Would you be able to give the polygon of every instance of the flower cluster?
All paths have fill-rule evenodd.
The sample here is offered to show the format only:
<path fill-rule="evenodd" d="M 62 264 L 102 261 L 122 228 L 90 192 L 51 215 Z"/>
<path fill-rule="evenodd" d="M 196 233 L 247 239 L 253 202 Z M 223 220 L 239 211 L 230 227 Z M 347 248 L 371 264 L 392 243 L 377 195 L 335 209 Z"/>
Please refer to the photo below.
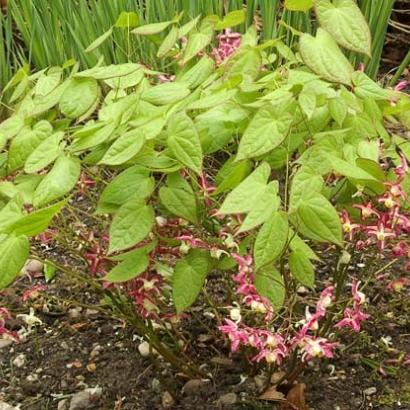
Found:
<path fill-rule="evenodd" d="M 344 311 L 344 318 L 335 325 L 335 328 L 339 328 L 346 327 L 351 328 L 355 332 L 359 332 L 361 328 L 361 323 L 365 320 L 371 316 L 361 311 L 361 308 L 366 299 L 364 294 L 358 290 L 360 283 L 354 281 L 351 286 L 353 299 L 353 308 L 346 308 Z"/>
<path fill-rule="evenodd" d="M 254 285 L 254 276 L 252 266 L 252 259 L 249 255 L 243 256 L 232 254 L 238 264 L 238 271 L 233 278 L 237 286 L 236 292 L 241 298 L 242 303 L 250 306 L 252 311 L 264 314 L 263 320 L 265 325 L 261 328 L 248 326 L 242 322 L 240 310 L 236 308 L 231 310 L 231 319 L 226 318 L 224 324 L 219 326 L 219 330 L 228 336 L 232 353 L 238 351 L 240 347 L 248 347 L 258 351 L 251 359 L 256 362 L 264 361 L 280 365 L 291 352 L 297 350 L 301 355 L 304 362 L 316 357 L 333 357 L 333 350 L 338 344 L 318 336 L 319 326 L 319 321 L 326 316 L 327 309 L 331 304 L 333 300 L 334 287 L 330 286 L 323 290 L 316 305 L 316 312 L 312 314 L 306 309 L 305 319 L 301 321 L 302 326 L 298 332 L 275 332 L 270 326 L 273 316 L 273 309 L 268 300 L 258 294 Z"/>
<path fill-rule="evenodd" d="M 386 190 L 384 194 L 363 204 L 357 204 L 353 206 L 360 211 L 360 220 L 353 222 L 352 218 L 345 209 L 341 214 L 341 219 L 343 231 L 351 242 L 356 241 L 356 248 L 359 250 L 365 249 L 375 243 L 381 252 L 385 252 L 387 246 L 391 244 L 389 251 L 393 257 L 408 257 L 408 244 L 400 239 L 402 236 L 406 238 L 410 232 L 410 218 L 403 207 L 403 204 L 407 197 L 402 187 L 402 183 L 408 170 L 408 165 L 406 159 L 402 156 L 401 163 L 394 171 L 396 178 L 394 182 L 385 182 Z M 399 242 L 391 241 L 395 239 L 399 240 Z"/>
<path fill-rule="evenodd" d="M 252 268 L 253 261 L 250 255 L 243 256 L 233 253 L 232 256 L 238 263 L 239 268 L 237 273 L 232 277 L 237 286 L 236 293 L 242 297 L 242 302 L 250 307 L 252 311 L 266 315 L 264 320 L 269 321 L 273 318 L 273 309 L 268 299 L 259 295 L 254 284 L 255 279 Z"/>
<path fill-rule="evenodd" d="M 219 42 L 218 47 L 212 50 L 212 55 L 214 56 L 215 60 L 218 65 L 222 64 L 226 59 L 234 53 L 241 43 L 241 34 L 236 32 L 231 31 L 230 29 L 226 29 L 224 33 L 220 34 L 218 37 Z"/>

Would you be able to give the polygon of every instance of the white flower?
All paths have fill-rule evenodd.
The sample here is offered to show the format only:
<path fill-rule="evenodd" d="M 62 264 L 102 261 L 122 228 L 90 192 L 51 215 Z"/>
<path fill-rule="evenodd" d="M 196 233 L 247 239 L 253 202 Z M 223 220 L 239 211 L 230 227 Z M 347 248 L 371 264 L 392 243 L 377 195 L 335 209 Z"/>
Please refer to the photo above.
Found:
<path fill-rule="evenodd" d="M 37 317 L 34 314 L 34 309 L 32 308 L 30 308 L 29 314 L 19 314 L 16 316 L 17 318 L 21 317 L 28 327 L 28 331 L 31 332 L 32 328 L 36 326 L 37 325 L 42 325 L 42 321 Z"/>
<path fill-rule="evenodd" d="M 234 308 L 230 310 L 230 316 L 231 320 L 237 323 L 241 321 L 241 312 L 239 308 Z"/>

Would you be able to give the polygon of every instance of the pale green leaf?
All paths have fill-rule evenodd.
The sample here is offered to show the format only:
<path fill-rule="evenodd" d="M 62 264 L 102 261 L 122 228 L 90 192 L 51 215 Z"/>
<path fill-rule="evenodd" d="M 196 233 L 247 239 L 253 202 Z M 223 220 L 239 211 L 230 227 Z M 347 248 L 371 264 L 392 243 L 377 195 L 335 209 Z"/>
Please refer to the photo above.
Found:
<path fill-rule="evenodd" d="M 60 144 L 62 139 L 64 136 L 64 132 L 58 132 L 53 134 L 46 139 L 35 149 L 31 153 L 27 159 L 25 163 L 24 170 L 27 173 L 35 173 L 45 168 L 53 162 L 54 162 L 61 152 Z"/>
<path fill-rule="evenodd" d="M 147 170 L 139 166 L 133 166 L 126 169 L 112 180 L 106 187 L 101 194 L 96 213 L 101 214 L 114 212 L 121 206 L 134 196 L 143 200 L 144 199 L 151 195 L 154 188 L 154 181 Z"/>
<path fill-rule="evenodd" d="M 133 32 L 131 33 L 138 35 L 152 35 L 161 33 L 163 31 L 173 23 L 172 21 L 165 21 L 167 22 L 154 23 L 140 26 L 131 31 Z"/>
<path fill-rule="evenodd" d="M 255 198 L 265 192 L 267 181 L 271 171 L 269 166 L 267 163 L 263 163 L 254 171 L 230 193 L 228 195 L 224 201 L 218 212 L 220 214 L 233 214 L 250 212 L 255 204 Z"/>
<path fill-rule="evenodd" d="M 151 230 L 154 224 L 154 211 L 151 206 L 149 206 L 142 202 L 141 198 L 135 197 L 129 200 L 123 205 L 119 209 L 115 215 L 110 227 L 109 234 L 110 239 L 109 246 L 109 253 L 111 253 L 127 249 L 137 244 L 147 237 Z"/>
<path fill-rule="evenodd" d="M 211 266 L 209 252 L 198 249 L 192 249 L 185 257 L 184 259 L 178 261 L 175 267 L 172 281 L 173 297 L 177 312 L 180 313 L 190 307 L 196 300 L 204 284 L 207 275 Z"/>
<path fill-rule="evenodd" d="M 254 246 L 254 255 L 255 265 L 257 269 L 273 262 L 282 254 L 286 246 L 288 238 L 289 226 L 286 214 L 281 212 L 274 212 L 266 221 L 258 232 Z"/>
<path fill-rule="evenodd" d="M 173 103 L 177 101 L 181 100 L 185 98 L 191 93 L 186 83 L 171 82 L 160 84 L 146 90 L 142 93 L 141 97 L 143 100 L 155 105 L 163 105 Z"/>
<path fill-rule="evenodd" d="M 37 187 L 34 194 L 33 205 L 37 207 L 44 205 L 62 197 L 70 192 L 75 186 L 79 178 L 81 170 L 80 163 L 78 159 L 61 155 L 56 161 L 52 169 L 44 178 Z"/>
<path fill-rule="evenodd" d="M 328 32 L 318 27 L 316 38 L 306 33 L 301 36 L 300 41 L 300 53 L 306 65 L 317 74 L 329 81 L 350 85 L 352 74 L 354 70 L 350 63 L 339 48 L 336 42 Z"/>
<path fill-rule="evenodd" d="M 108 274 L 102 278 L 102 280 L 113 283 L 120 283 L 128 281 L 134 279 L 144 272 L 145 272 L 148 267 L 149 261 L 146 248 L 141 248 L 131 252 L 121 262 L 108 272 Z"/>
<path fill-rule="evenodd" d="M 262 155 L 272 150 L 281 144 L 288 134 L 292 123 L 292 116 L 288 113 L 278 113 L 276 109 L 270 105 L 266 105 L 258 110 L 254 117 L 249 124 L 242 137 L 239 145 L 237 157 L 236 157 L 238 161 L 242 159 L 249 158 Z"/>
<path fill-rule="evenodd" d="M 100 164 L 110 165 L 111 166 L 120 165 L 126 162 L 135 156 L 141 149 L 145 143 L 145 139 L 140 130 L 138 129 L 131 130 L 127 132 L 117 139 L 110 147 L 100 162 Z"/>
<path fill-rule="evenodd" d="M 186 220 L 194 223 L 198 223 L 198 214 L 196 198 L 193 190 L 190 184 L 177 173 L 173 173 L 168 176 L 167 182 L 167 186 L 162 186 L 159 191 L 159 195 L 162 205 L 173 214 Z"/>
<path fill-rule="evenodd" d="M 140 69 L 140 65 L 133 63 L 123 63 L 125 64 L 120 64 L 105 66 L 99 66 L 83 71 L 76 73 L 73 77 L 84 78 L 93 78 L 97 80 L 105 80 L 119 77 L 126 76 Z"/>
<path fill-rule="evenodd" d="M 26 236 L 15 237 L 17 236 L 10 236 L 0 235 L 0 289 L 3 289 L 10 285 L 19 274 L 27 259 L 29 254 L 29 242 Z"/>
<path fill-rule="evenodd" d="M 314 288 L 315 281 L 315 277 L 314 268 L 308 257 L 306 257 L 304 253 L 299 250 L 295 250 L 297 251 L 292 251 L 289 257 L 289 267 L 293 277 L 301 284 L 310 288 Z"/>
<path fill-rule="evenodd" d="M 362 53 L 371 56 L 371 35 L 369 27 L 365 18 L 354 0 L 315 0 L 315 11 L 321 27 L 331 34 L 336 41 L 342 46 L 350 50 Z"/>
<path fill-rule="evenodd" d="M 283 279 L 280 273 L 276 268 L 270 267 L 266 267 L 256 273 L 255 278 L 255 286 L 258 293 L 262 296 L 268 299 L 269 301 L 276 310 L 279 310 L 283 305 L 285 299 L 285 295 L 286 291 Z"/>
<path fill-rule="evenodd" d="M 228 13 L 223 17 L 223 20 L 218 22 L 215 26 L 215 30 L 223 30 L 227 28 L 233 27 L 241 24 L 245 21 L 246 15 L 245 11 L 243 9 L 241 10 L 235 10 Z"/>
<path fill-rule="evenodd" d="M 186 113 L 182 112 L 171 117 L 168 126 L 168 134 L 167 143 L 170 150 L 177 160 L 195 172 L 199 174 L 202 168 L 202 149 L 198 133 L 194 123 Z"/>
<path fill-rule="evenodd" d="M 59 106 L 62 114 L 69 118 L 73 118 L 74 119 L 80 117 L 89 111 L 91 107 L 93 107 L 99 95 L 99 87 L 97 81 L 91 78 L 71 78 L 67 86 L 60 99 Z"/>
<path fill-rule="evenodd" d="M 134 12 L 130 12 L 122 11 L 119 16 L 115 24 L 115 27 L 120 28 L 133 28 L 138 26 L 139 24 L 139 18 L 138 14 Z"/>
<path fill-rule="evenodd" d="M 297 213 L 305 227 L 310 231 L 317 240 L 318 237 L 321 241 L 330 242 L 340 246 L 342 245 L 342 229 L 338 213 L 329 201 L 324 197 L 322 195 L 316 194 L 316 196 L 306 200 L 301 201 L 298 207 Z"/>
<path fill-rule="evenodd" d="M 85 50 L 86 53 L 94 51 L 96 49 L 109 38 L 111 37 L 113 29 L 111 28 L 105 32 L 90 44 Z"/>
<path fill-rule="evenodd" d="M 177 27 L 178 26 L 172 25 L 171 29 L 167 35 L 164 39 L 159 48 L 158 47 L 157 57 L 160 58 L 164 57 L 175 45 L 178 39 L 179 31 Z"/>

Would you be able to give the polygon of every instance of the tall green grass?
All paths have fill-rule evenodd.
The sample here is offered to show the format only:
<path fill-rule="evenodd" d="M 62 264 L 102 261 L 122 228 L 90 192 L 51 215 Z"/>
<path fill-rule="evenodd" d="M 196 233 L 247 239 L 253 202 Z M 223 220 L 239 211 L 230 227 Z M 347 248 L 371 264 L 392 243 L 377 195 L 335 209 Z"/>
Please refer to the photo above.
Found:
<path fill-rule="evenodd" d="M 295 38 L 285 25 L 289 25 L 300 31 L 315 33 L 316 25 L 310 13 L 283 11 L 283 1 L 277 0 L 86 0 L 9 0 L 7 14 L 1 17 L 0 43 L 0 86 L 5 84 L 10 77 L 21 52 L 13 42 L 11 31 L 12 21 L 19 34 L 25 52 L 24 57 L 29 64 L 37 69 L 63 64 L 72 58 L 80 62 L 82 68 L 93 66 L 102 57 L 105 64 L 118 63 L 129 61 L 141 61 L 155 68 L 164 69 L 157 66 L 155 57 L 157 46 L 154 41 L 138 36 L 131 35 L 128 29 L 114 29 L 112 37 L 91 53 L 84 52 L 88 45 L 114 25 L 121 11 L 134 12 L 139 16 L 140 24 L 170 20 L 183 11 L 182 23 L 198 15 L 216 14 L 221 16 L 226 12 L 242 8 L 246 9 L 246 19 L 240 28 L 241 32 L 256 22 L 260 23 L 264 40 L 281 37 L 288 46 L 293 46 Z M 373 78 L 377 75 L 389 20 L 395 0 L 358 0 L 359 5 L 367 19 L 373 35 L 373 58 L 365 61 L 367 73 Z M 359 56 L 352 54 L 349 59 L 357 65 L 361 61 Z"/>

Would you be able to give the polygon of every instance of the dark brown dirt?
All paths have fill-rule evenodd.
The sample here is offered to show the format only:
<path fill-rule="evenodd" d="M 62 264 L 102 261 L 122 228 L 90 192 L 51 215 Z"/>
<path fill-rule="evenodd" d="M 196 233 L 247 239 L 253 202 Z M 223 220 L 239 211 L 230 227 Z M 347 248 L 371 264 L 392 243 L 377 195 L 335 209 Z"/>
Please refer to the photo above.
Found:
<path fill-rule="evenodd" d="M 91 306 L 99 301 L 87 288 L 76 286 L 57 277 L 56 283 L 48 286 L 47 296 L 40 296 L 30 302 L 43 322 L 24 342 L 0 348 L 0 398 L 24 410 L 53 410 L 58 408 L 58 403 L 87 387 L 102 387 L 102 396 L 89 408 L 103 410 L 138 410 L 163 409 L 162 401 L 165 394 L 172 396 L 170 409 L 275 409 L 276 403 L 257 400 L 258 390 L 254 380 L 262 380 L 261 376 L 245 378 L 246 368 L 238 358 L 232 359 L 221 345 L 200 335 L 193 331 L 191 349 L 210 375 L 208 380 L 202 383 L 190 382 L 190 388 L 182 389 L 188 379 L 173 370 L 159 358 L 143 358 L 138 350 L 140 340 L 133 330 L 117 320 L 109 318 L 92 309 L 78 308 L 66 301 L 59 301 L 57 297 L 76 299 Z M 299 380 L 307 385 L 306 398 L 311 409 L 322 410 L 379 409 L 410 409 L 410 369 L 393 360 L 404 358 L 405 352 L 409 353 L 409 321 L 410 303 L 408 295 L 385 293 L 381 284 L 373 288 L 370 311 L 373 319 L 366 324 L 366 331 L 354 336 L 350 334 L 343 341 L 344 354 L 331 362 L 315 362 Z M 25 279 L 4 295 L 3 302 L 13 308 L 14 313 L 27 312 L 27 304 L 24 308 L 18 297 L 24 288 L 32 285 Z M 223 407 L 219 399 L 228 393 L 235 393 L 237 404 Z M 20 368 L 12 363 L 19 354 L 25 355 L 25 364 Z M 20 319 L 9 322 L 9 327 L 17 329 L 22 325 Z M 40 313 L 46 303 L 51 313 Z M 383 377 L 379 371 L 380 366 L 388 373 Z M 367 396 L 370 388 L 377 389 L 373 394 Z"/>

